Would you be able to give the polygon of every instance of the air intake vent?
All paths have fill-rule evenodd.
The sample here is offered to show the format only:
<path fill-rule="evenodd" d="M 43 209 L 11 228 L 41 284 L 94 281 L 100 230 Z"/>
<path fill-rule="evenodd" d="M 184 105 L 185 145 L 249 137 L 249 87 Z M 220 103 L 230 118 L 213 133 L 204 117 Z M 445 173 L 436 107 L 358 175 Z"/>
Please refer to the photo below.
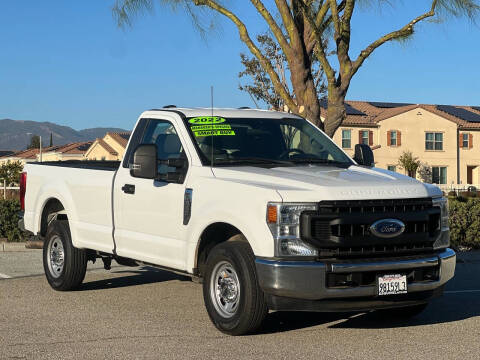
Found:
<path fill-rule="evenodd" d="M 427 198 L 419 199 L 372 200 L 350 201 L 326 201 L 320 202 L 318 211 L 306 211 L 301 214 L 301 237 L 317 248 L 322 256 L 331 256 L 336 257 L 390 255 L 416 253 L 433 249 L 433 243 L 440 233 L 440 208 L 432 206 L 432 200 Z M 383 219 L 395 219 L 401 221 L 405 226 L 404 232 L 397 236 L 388 238 L 381 238 L 372 233 L 370 229 L 372 224 Z"/>

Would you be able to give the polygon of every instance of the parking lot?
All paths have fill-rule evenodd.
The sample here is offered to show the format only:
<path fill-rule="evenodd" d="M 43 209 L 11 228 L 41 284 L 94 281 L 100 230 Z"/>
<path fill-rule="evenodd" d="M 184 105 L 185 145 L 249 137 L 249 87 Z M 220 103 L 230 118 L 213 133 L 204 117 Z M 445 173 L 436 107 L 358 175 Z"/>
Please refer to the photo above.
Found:
<path fill-rule="evenodd" d="M 203 306 L 201 286 L 182 277 L 151 268 L 134 268 L 114 267 L 110 272 L 91 266 L 82 288 L 74 292 L 56 292 L 51 289 L 42 275 L 40 250 L 19 253 L 0 253 L 0 273 L 4 278 L 0 283 L 0 358 L 13 359 L 34 358 L 51 359 L 86 358 L 218 359 L 233 358 L 275 359 L 331 358 L 354 359 L 455 359 L 478 359 L 480 348 L 480 253 L 462 254 L 457 265 L 457 275 L 448 285 L 444 297 L 435 300 L 424 313 L 411 321 L 394 321 L 387 318 L 381 319 L 371 314 L 270 313 L 264 328 L 257 336 L 229 337 L 218 332 L 210 322 Z"/>

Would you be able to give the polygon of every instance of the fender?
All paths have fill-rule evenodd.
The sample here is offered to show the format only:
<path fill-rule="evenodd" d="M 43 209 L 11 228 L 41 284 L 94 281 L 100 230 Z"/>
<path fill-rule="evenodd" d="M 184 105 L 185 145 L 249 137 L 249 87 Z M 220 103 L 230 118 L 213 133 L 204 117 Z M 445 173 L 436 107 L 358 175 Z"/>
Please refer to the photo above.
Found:
<path fill-rule="evenodd" d="M 216 223 L 225 223 L 233 226 L 239 230 L 247 239 L 255 255 L 269 257 L 273 256 L 273 238 L 266 224 L 255 224 L 264 226 L 264 231 L 254 231 L 260 226 L 252 226 L 252 223 L 245 218 L 239 217 L 232 212 L 228 212 L 218 209 L 212 209 L 211 211 L 205 212 L 200 212 L 202 215 L 200 221 L 196 221 L 192 222 L 186 235 L 188 240 L 186 257 L 187 261 L 186 266 L 190 271 L 196 267 L 197 257 L 201 236 L 205 230 L 209 226 Z M 261 220 L 264 221 L 263 217 Z"/>
<path fill-rule="evenodd" d="M 40 232 L 41 226 L 41 217 L 44 209 L 48 201 L 52 199 L 56 199 L 64 206 L 64 212 L 70 221 L 75 221 L 77 218 L 73 200 L 65 184 L 60 181 L 46 184 L 38 191 L 38 195 L 34 203 L 34 227 L 33 231 L 36 235 Z M 74 226 L 70 226 L 70 230 L 72 239 L 72 244 L 76 247 L 78 247 L 77 235 Z"/>

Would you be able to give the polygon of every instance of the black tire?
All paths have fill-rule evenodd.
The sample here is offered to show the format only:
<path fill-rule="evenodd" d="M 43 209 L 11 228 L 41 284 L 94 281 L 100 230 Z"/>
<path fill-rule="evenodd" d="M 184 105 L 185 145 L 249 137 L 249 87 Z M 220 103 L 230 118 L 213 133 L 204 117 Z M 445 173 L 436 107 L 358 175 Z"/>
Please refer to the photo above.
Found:
<path fill-rule="evenodd" d="M 246 239 L 241 235 L 235 235 L 226 242 L 220 244 L 213 248 L 208 257 L 207 261 L 205 274 L 203 282 L 203 293 L 205 305 L 210 318 L 214 325 L 222 332 L 231 335 L 242 335 L 254 332 L 260 327 L 268 311 L 264 295 L 259 286 L 255 266 L 254 255 Z M 218 284 L 218 280 L 212 280 L 212 277 L 216 277 L 213 271 L 222 264 L 230 264 L 235 271 L 239 286 L 239 294 L 238 301 L 235 312 L 228 317 L 224 316 L 218 308 L 218 301 L 215 300 L 215 295 L 211 293 L 213 292 L 212 283 Z"/>
<path fill-rule="evenodd" d="M 425 303 L 421 304 L 415 305 L 405 307 L 381 310 L 376 311 L 379 318 L 390 319 L 388 320 L 394 319 L 403 320 L 401 319 L 407 320 L 411 318 L 415 317 L 421 314 L 427 307 L 429 303 Z"/>
<path fill-rule="evenodd" d="M 83 281 L 85 276 L 87 265 L 87 255 L 86 250 L 75 248 L 72 244 L 70 231 L 68 221 L 64 220 L 55 220 L 48 227 L 43 248 L 43 263 L 46 276 L 48 282 L 53 289 L 61 291 L 66 291 L 75 289 L 79 287 Z M 61 261 L 49 259 L 53 247 L 59 248 L 63 247 L 63 265 L 60 266 Z"/>

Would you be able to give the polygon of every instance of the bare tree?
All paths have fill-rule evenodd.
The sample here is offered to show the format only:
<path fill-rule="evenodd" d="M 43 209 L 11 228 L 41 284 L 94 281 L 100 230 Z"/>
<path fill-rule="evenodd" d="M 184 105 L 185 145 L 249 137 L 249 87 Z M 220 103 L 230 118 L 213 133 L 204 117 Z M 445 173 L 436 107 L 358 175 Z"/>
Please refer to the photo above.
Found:
<path fill-rule="evenodd" d="M 286 105 L 284 100 L 276 90 L 270 78 L 256 57 L 240 53 L 241 62 L 244 67 L 243 71 L 239 73 L 239 79 L 245 78 L 250 79 L 250 83 L 246 85 L 240 85 L 239 89 L 246 92 L 255 99 L 267 104 L 274 110 L 284 110 Z M 257 41 L 262 52 L 272 64 L 280 78 L 282 85 L 290 95 L 290 97 L 296 101 L 294 92 L 291 90 L 291 86 L 288 79 L 290 70 L 286 57 L 278 43 L 268 33 L 257 35 Z M 318 60 L 314 57 L 312 64 L 312 72 L 317 93 L 320 98 L 325 98 L 327 89 L 324 79 L 324 74 Z"/>
<path fill-rule="evenodd" d="M 350 55 L 351 31 L 351 22 L 357 3 L 368 2 L 378 5 L 386 0 L 274 0 L 275 8 L 269 10 L 261 0 L 250 0 L 251 4 L 264 20 L 283 53 L 288 64 L 293 94 L 289 91 L 275 66 L 257 43 L 252 38 L 244 21 L 222 0 L 158 0 L 163 5 L 181 6 L 196 19 L 195 9 L 208 9 L 229 19 L 237 28 L 241 39 L 269 77 L 276 92 L 292 112 L 304 116 L 325 130 L 331 137 L 346 117 L 345 101 L 352 79 L 366 60 L 376 49 L 393 40 L 402 40 L 411 36 L 419 23 L 442 14 L 475 18 L 480 10 L 479 0 L 429 0 L 429 6 L 425 11 L 409 21 L 402 27 L 389 32 L 366 46 L 355 59 Z M 120 25 L 131 24 L 133 16 L 153 9 L 156 0 L 117 0 L 113 9 Z M 320 63 L 326 76 L 328 91 L 328 108 L 324 122 L 321 121 L 320 97 L 318 93 L 312 68 L 315 56 Z M 329 56 L 326 43 L 334 44 L 334 56 Z"/>

